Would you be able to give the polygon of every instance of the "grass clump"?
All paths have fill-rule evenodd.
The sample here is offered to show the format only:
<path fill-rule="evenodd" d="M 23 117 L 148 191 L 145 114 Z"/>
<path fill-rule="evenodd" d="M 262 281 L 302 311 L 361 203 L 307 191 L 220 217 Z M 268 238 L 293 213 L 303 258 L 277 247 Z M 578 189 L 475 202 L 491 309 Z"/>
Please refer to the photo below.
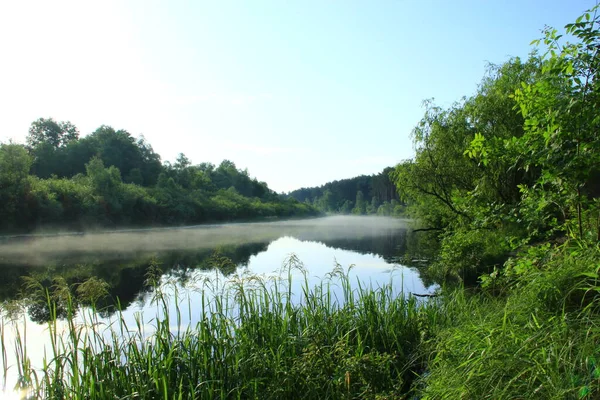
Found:
<path fill-rule="evenodd" d="M 507 290 L 498 296 L 485 289 L 471 295 L 462 288 L 447 296 L 440 312 L 446 316 L 444 323 L 438 326 L 433 339 L 428 343 L 430 355 L 427 374 L 421 377 L 423 399 L 452 399 L 463 398 L 492 399 L 532 398 L 549 399 L 591 399 L 600 397 L 600 317 L 598 305 L 598 263 L 600 251 L 597 247 L 574 249 L 569 243 L 552 249 L 548 245 L 533 249 L 509 264 L 502 274 L 491 276 L 486 282 L 487 287 L 502 284 Z"/>
<path fill-rule="evenodd" d="M 149 282 L 157 315 L 148 322 L 139 314 L 132 324 L 121 311 L 109 319 L 93 309 L 78 309 L 68 290 L 52 289 L 62 301 L 49 300 L 47 308 L 54 317 L 64 315 L 67 329 L 62 333 L 55 317 L 47 324 L 51 347 L 41 366 L 35 369 L 24 347 L 26 331 L 18 335 L 15 348 L 20 385 L 34 398 L 101 399 L 187 399 L 206 398 L 269 399 L 292 398 L 319 399 L 386 399 L 397 398 L 448 399 L 591 399 L 600 397 L 600 246 L 584 246 L 572 240 L 562 244 L 543 244 L 526 248 L 501 268 L 481 277 L 481 285 L 470 288 L 448 286 L 439 297 L 424 302 L 395 291 L 392 283 L 376 288 L 352 283 L 348 273 L 339 266 L 317 285 L 311 285 L 301 263 L 293 256 L 279 278 L 240 275 L 225 281 L 221 275 L 200 282 L 200 300 L 195 302 L 164 282 L 156 265 L 150 268 Z M 76 292 L 92 303 L 102 296 L 104 283 L 93 281 L 80 284 Z M 227 267 L 227 259 L 218 255 L 213 258 L 216 267 Z M 7 347 L 2 339 L 5 368 Z"/>
<path fill-rule="evenodd" d="M 131 327 L 120 312 L 107 324 L 93 310 L 80 313 L 76 319 L 73 306 L 67 308 L 67 332 L 58 333 L 56 319 L 48 325 L 52 349 L 40 369 L 34 369 L 25 354 L 21 354 L 21 381 L 33 398 L 139 399 L 254 398 L 258 399 L 303 398 L 309 399 L 398 398 L 408 392 L 414 379 L 425 368 L 420 346 L 426 340 L 438 316 L 434 306 L 395 292 L 392 283 L 376 288 L 359 286 L 353 290 L 349 275 L 338 266 L 328 277 L 316 286 L 310 286 L 305 273 L 299 294 L 292 292 L 294 271 L 303 269 L 298 260 L 293 257 L 288 264 L 287 277 L 268 281 L 257 276 L 243 277 L 225 284 L 210 279 L 204 282 L 200 304 L 191 304 L 176 291 L 169 297 L 160 282 L 155 280 L 153 300 L 157 308 L 156 317 L 146 323 L 140 315 Z M 182 321 L 193 317 L 182 312 L 184 303 L 197 314 L 197 323 L 187 324 Z"/>

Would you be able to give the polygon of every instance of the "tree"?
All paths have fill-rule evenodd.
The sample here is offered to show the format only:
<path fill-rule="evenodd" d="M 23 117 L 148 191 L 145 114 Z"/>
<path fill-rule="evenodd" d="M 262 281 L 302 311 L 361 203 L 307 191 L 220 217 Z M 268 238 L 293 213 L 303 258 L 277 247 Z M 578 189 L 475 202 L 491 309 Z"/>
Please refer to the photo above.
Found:
<path fill-rule="evenodd" d="M 57 122 L 51 118 L 40 118 L 31 124 L 27 138 L 27 143 L 29 148 L 32 149 L 41 144 L 47 144 L 55 149 L 66 146 L 69 142 L 76 141 L 79 137 L 79 131 L 70 121 Z"/>
<path fill-rule="evenodd" d="M 69 168 L 65 162 L 65 149 L 71 144 L 77 142 L 79 135 L 77 128 L 69 122 L 57 122 L 51 118 L 46 119 L 40 118 L 31 124 L 28 135 L 26 139 L 29 152 L 33 156 L 32 173 L 40 177 L 47 178 L 54 174 L 58 176 L 63 176 L 63 171 Z"/>
<path fill-rule="evenodd" d="M 183 153 L 179 153 L 179 154 L 174 165 L 173 166 L 176 170 L 181 171 L 182 171 L 191 166 L 191 161 Z"/>
<path fill-rule="evenodd" d="M 141 134 L 136 143 L 141 156 L 142 163 L 138 168 L 140 169 L 143 181 L 142 184 L 146 186 L 152 186 L 156 184 L 159 174 L 162 172 L 163 168 L 160 155 L 155 152 L 150 144 L 145 139 Z"/>
<path fill-rule="evenodd" d="M 324 191 L 323 195 L 320 199 L 319 204 L 320 202 L 319 207 L 322 211 L 327 212 L 331 212 L 335 211 L 337 207 L 336 208 L 335 200 L 331 191 L 327 189 L 327 190 Z"/>
<path fill-rule="evenodd" d="M 356 195 L 356 199 L 355 206 L 352 211 L 353 214 L 358 215 L 364 215 L 366 212 L 366 205 L 364 200 L 364 196 L 363 191 L 359 190 Z"/>
<path fill-rule="evenodd" d="M 389 174 L 395 169 L 388 167 L 378 174 L 369 176 L 363 175 L 352 178 L 333 181 L 325 184 L 319 187 L 303 188 L 291 192 L 287 195 L 301 201 L 309 200 L 317 198 L 322 199 L 328 190 L 331 194 L 331 202 L 329 206 L 330 211 L 339 210 L 347 200 L 349 204 L 354 204 L 357 192 L 361 190 L 364 196 L 369 195 L 376 198 L 376 203 L 378 204 L 384 201 L 388 201 L 399 198 L 395 184 Z"/>
<path fill-rule="evenodd" d="M 512 95 L 523 83 L 536 81 L 540 68 L 539 58 L 532 56 L 526 63 L 515 57 L 500 66 L 490 66 L 475 95 L 454 104 L 449 109 L 443 109 L 429 101 L 425 102 L 425 115 L 412 133 L 416 149 L 415 158 L 398 165 L 392 175 L 403 200 L 410 204 L 411 214 L 422 221 L 429 228 L 445 229 L 451 226 L 469 225 L 475 222 L 478 227 L 497 228 L 509 222 L 505 217 L 508 211 L 518 207 L 521 197 L 519 186 L 535 179 L 536 169 L 522 170 L 523 153 L 507 145 L 523 135 L 524 118 L 515 110 L 517 104 Z"/>
<path fill-rule="evenodd" d="M 372 200 L 366 207 L 366 213 L 369 214 L 376 214 L 379 206 L 379 203 L 376 196 L 374 196 L 373 195 Z"/>
<path fill-rule="evenodd" d="M 412 132 L 416 150 L 415 158 L 398 165 L 393 176 L 403 201 L 412 203 L 415 216 L 425 224 L 438 228 L 443 228 L 460 219 L 469 218 L 458 195 L 475 189 L 474 183 L 479 173 L 477 166 L 466 159 L 463 154 L 474 135 L 473 128 L 469 125 L 464 103 L 455 103 L 448 111 L 436 106 L 431 101 L 427 101 L 425 115 Z"/>
<path fill-rule="evenodd" d="M 577 41 L 562 44 L 557 29 L 547 28 L 543 40 L 547 50 L 543 58 L 543 65 L 539 79 L 522 85 L 514 94 L 520 111 L 525 120 L 525 135 L 511 143 L 514 149 L 526 155 L 522 169 L 536 168 L 540 170 L 538 178 L 532 183 L 522 185 L 524 211 L 523 215 L 532 227 L 543 229 L 549 225 L 560 231 L 565 230 L 573 236 L 583 240 L 585 220 L 590 218 L 597 227 L 593 240 L 600 240 L 599 197 L 600 191 L 596 182 L 600 174 L 600 117 L 597 112 L 600 107 L 600 81 L 597 74 L 600 69 L 600 17 L 597 6 L 566 26 L 566 33 L 573 36 Z M 575 221 L 570 225 L 563 222 Z M 540 227 L 539 220 L 545 221 Z"/>
<path fill-rule="evenodd" d="M 22 184 L 27 179 L 32 162 L 32 159 L 22 145 L 12 143 L 7 144 L 0 144 L 0 187 L 6 188 Z"/>
<path fill-rule="evenodd" d="M 342 205 L 339 209 L 339 213 L 344 215 L 352 213 L 351 212 L 353 207 L 352 206 L 352 202 L 348 200 L 345 200 Z"/>
<path fill-rule="evenodd" d="M 94 156 L 99 157 L 107 168 L 113 166 L 117 168 L 123 176 L 128 176 L 132 169 L 138 168 L 142 171 L 144 163 L 142 151 L 130 133 L 125 130 L 116 130 L 109 126 L 103 125 L 90 135 L 82 139 L 81 142 L 87 142 L 94 151 Z"/>
<path fill-rule="evenodd" d="M 27 181 L 29 170 L 32 164 L 32 159 L 23 146 L 12 143 L 7 144 L 0 144 L 0 220 L 4 226 L 8 226 L 12 227 L 20 222 L 23 217 L 22 213 L 25 211 L 26 207 L 23 200 L 27 189 Z"/>
<path fill-rule="evenodd" d="M 101 159 L 94 156 L 86 166 L 87 174 L 98 193 L 106 198 L 111 198 L 115 197 L 122 182 L 120 172 L 116 167 L 112 166 L 106 169 Z"/>

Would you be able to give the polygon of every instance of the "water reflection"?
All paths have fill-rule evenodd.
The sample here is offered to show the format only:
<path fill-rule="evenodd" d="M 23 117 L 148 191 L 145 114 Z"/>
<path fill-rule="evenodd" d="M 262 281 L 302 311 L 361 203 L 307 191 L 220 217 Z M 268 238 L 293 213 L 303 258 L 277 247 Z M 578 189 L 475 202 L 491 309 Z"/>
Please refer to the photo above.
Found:
<path fill-rule="evenodd" d="M 36 282 L 49 292 L 56 290 L 57 281 L 62 282 L 75 293 L 80 284 L 94 276 L 108 284 L 108 296 L 98 300 L 98 306 L 106 317 L 116 310 L 117 301 L 121 309 L 126 309 L 151 289 L 146 281 L 150 265 L 158 266 L 163 274 L 183 287 L 196 278 L 199 271 L 206 271 L 215 267 L 215 254 L 232 262 L 218 264 L 220 273 L 227 276 L 242 268 L 248 268 L 254 273 L 269 273 L 279 268 L 286 257 L 294 252 L 309 269 L 310 276 L 321 276 L 332 269 L 335 260 L 344 266 L 357 265 L 354 272 L 359 279 L 385 279 L 377 274 L 390 270 L 406 252 L 407 233 L 404 221 L 387 218 L 349 217 L 331 217 L 322 219 L 268 223 L 217 225 L 182 229 L 117 232 L 88 235 L 13 238 L 4 240 L 0 245 L 0 302 L 23 297 L 23 282 L 27 280 Z M 50 316 L 44 296 L 29 304 L 30 319 L 39 322 L 47 320 Z M 419 283 L 411 284 L 411 291 L 425 291 L 417 271 L 406 269 L 410 280 Z M 32 296 L 30 289 L 25 295 Z"/>
<path fill-rule="evenodd" d="M 47 324 L 40 324 L 51 317 L 44 293 L 58 293 L 65 288 L 75 295 L 89 278 L 108 283 L 108 296 L 99 298 L 96 304 L 100 312 L 91 317 L 85 301 L 80 302 L 73 322 L 83 329 L 87 329 L 89 320 L 96 319 L 101 326 L 110 327 L 116 321 L 121 321 L 130 327 L 141 326 L 145 336 L 153 332 L 153 321 L 161 317 L 160 307 L 152 301 L 161 292 L 168 296 L 168 316 L 174 316 L 172 331 L 196 326 L 204 314 L 204 305 L 212 290 L 252 276 L 248 283 L 261 282 L 277 285 L 284 281 L 271 279 L 293 253 L 303 264 L 303 268 L 290 270 L 292 277 L 289 288 L 292 303 L 302 302 L 303 282 L 312 287 L 326 281 L 324 294 L 338 299 L 343 297 L 341 288 L 335 279 L 325 279 L 336 265 L 351 269 L 348 276 L 351 284 L 376 287 L 390 282 L 395 293 L 428 293 L 436 287 L 424 285 L 418 270 L 400 262 L 413 242 L 402 221 L 389 219 L 356 217 L 352 218 L 325 218 L 318 220 L 268 224 L 245 224 L 133 233 L 108 233 L 83 237 L 16 238 L 0 242 L 0 298 L 4 303 L 1 327 L 5 343 L 17 343 L 18 332 L 28 332 L 24 344 L 33 365 L 39 368 L 43 362 L 43 355 L 50 347 L 48 326 L 53 326 L 60 332 L 67 331 L 69 320 L 60 320 Z M 7 316 L 9 299 L 29 298 L 27 314 L 13 321 Z M 17 360 L 11 352 L 2 363 L 8 373 L 3 379 L 10 386 L 18 381 Z M 150 276 L 160 282 L 158 292 L 147 282 Z M 35 290 L 22 290 L 24 281 L 37 286 Z M 59 304 L 58 317 L 64 316 L 67 309 Z M 107 330 L 100 333 L 105 336 L 112 334 Z"/>

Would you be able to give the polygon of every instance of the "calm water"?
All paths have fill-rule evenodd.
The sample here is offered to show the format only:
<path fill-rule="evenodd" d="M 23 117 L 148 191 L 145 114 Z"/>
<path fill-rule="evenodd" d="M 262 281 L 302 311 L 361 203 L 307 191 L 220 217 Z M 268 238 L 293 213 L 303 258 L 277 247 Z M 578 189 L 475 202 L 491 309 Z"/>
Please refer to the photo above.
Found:
<path fill-rule="evenodd" d="M 370 217 L 329 217 L 311 220 L 202 226 L 179 229 L 109 232 L 95 234 L 6 238 L 0 241 L 0 300 L 6 302 L 21 297 L 24 277 L 31 277 L 51 291 L 58 276 L 73 288 L 90 277 L 100 278 L 109 284 L 109 295 L 98 303 L 104 310 L 102 315 L 107 323 L 114 316 L 116 299 L 121 303 L 124 318 L 133 324 L 137 317 L 150 322 L 156 315 L 156 307 L 151 304 L 152 290 L 145 284 L 150 265 L 158 265 L 161 271 L 160 283 L 167 293 L 178 292 L 183 325 L 193 324 L 200 314 L 197 309 L 206 279 L 221 282 L 220 287 L 226 287 L 228 281 L 257 275 L 266 281 L 284 270 L 287 275 L 290 257 L 299 261 L 291 271 L 294 280 L 292 291 L 299 298 L 301 284 L 305 275 L 311 286 L 320 282 L 337 266 L 349 272 L 353 284 L 377 286 L 391 281 L 399 293 L 428 293 L 436 288 L 424 286 L 417 270 L 397 263 L 406 251 L 407 237 L 406 222 L 398 219 Z M 45 323 L 50 315 L 43 301 L 28 306 L 15 325 L 22 329 L 23 323 L 27 325 L 27 350 L 35 366 L 47 345 Z M 4 333 L 7 344 L 14 339 L 14 330 L 8 326 Z M 338 294 L 339 288 L 333 283 L 331 289 L 333 296 Z M 2 319 L 6 325 L 9 320 L 5 315 Z"/>

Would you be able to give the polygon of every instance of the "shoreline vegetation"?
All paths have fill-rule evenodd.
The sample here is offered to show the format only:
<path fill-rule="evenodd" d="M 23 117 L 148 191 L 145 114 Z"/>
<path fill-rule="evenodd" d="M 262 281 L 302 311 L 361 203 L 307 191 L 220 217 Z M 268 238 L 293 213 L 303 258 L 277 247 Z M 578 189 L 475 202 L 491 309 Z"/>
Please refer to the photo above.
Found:
<path fill-rule="evenodd" d="M 200 321 L 192 327 L 181 326 L 181 309 L 170 307 L 181 299 L 164 297 L 155 275 L 148 274 L 157 307 L 164 311 L 153 321 L 138 321 L 130 327 L 117 317 L 108 338 L 94 322 L 97 315 L 93 311 L 86 329 L 74 323 L 75 299 L 57 283 L 54 297 L 42 289 L 50 311 L 64 310 L 68 327 L 65 338 L 56 334 L 56 317 L 47 324 L 53 347 L 41 372 L 33 369 L 20 339 L 15 344 L 1 343 L 4 354 L 15 347 L 18 358 L 19 388 L 38 398 L 172 398 L 437 399 L 592 399 L 600 397 L 600 233 L 600 79 L 600 17 L 597 6 L 564 28 L 569 42 L 557 30 L 547 27 L 528 60 L 515 58 L 491 67 L 474 94 L 444 109 L 427 100 L 425 115 L 413 132 L 416 158 L 401 163 L 389 174 L 409 217 L 418 222 L 418 241 L 430 251 L 406 256 L 432 260 L 422 274 L 441 283 L 440 295 L 426 300 L 397 294 L 392 286 L 352 288 L 347 273 L 339 267 L 316 288 L 303 284 L 300 304 L 291 303 L 291 270 L 303 270 L 299 259 L 287 260 L 288 275 L 274 286 L 251 276 L 202 304 Z M 97 157 L 87 165 L 87 175 L 74 178 L 44 178 L 28 177 L 28 162 L 23 163 L 21 185 L 38 188 L 32 192 L 48 212 L 54 205 L 51 195 L 61 184 L 84 191 L 85 183 L 103 191 L 106 204 L 116 205 L 110 194 L 119 187 L 124 193 L 160 193 L 167 188 L 177 194 L 179 173 L 190 167 L 173 167 L 173 177 L 164 173 L 156 188 L 141 192 L 133 184 L 120 182 L 115 167 L 105 168 Z M 92 282 L 79 292 L 92 307 L 103 294 L 101 282 Z M 27 151 L 21 145 L 3 145 L 0 161 L 6 164 L 7 150 L 27 161 Z M 274 199 L 297 210 L 313 211 L 313 205 Z M 336 299 L 329 288 L 334 284 L 342 288 L 342 298 Z M 216 196 L 237 196 L 228 189 L 217 189 Z M 154 326 L 151 336 L 144 335 L 145 324 Z M 216 265 L 228 263 L 225 258 L 216 258 Z M 158 196 L 156 204 L 172 204 Z M 119 212 L 138 209 L 123 205 Z"/>
<path fill-rule="evenodd" d="M 348 273 L 339 265 L 319 284 L 311 286 L 302 264 L 294 255 L 285 262 L 279 278 L 275 280 L 253 275 L 235 277 L 229 280 L 209 279 L 202 282 L 202 304 L 189 305 L 189 299 L 168 290 L 169 283 L 162 282 L 157 264 L 147 275 L 147 282 L 152 288 L 152 303 L 156 308 L 156 317 L 149 321 L 137 316 L 133 326 L 119 311 L 104 323 L 93 305 L 104 294 L 96 281 L 78 291 L 78 297 L 46 298 L 52 314 L 47 326 L 51 344 L 42 368 L 35 368 L 29 363 L 26 348 L 16 346 L 19 365 L 19 388 L 35 398 L 191 398 L 273 398 L 314 398 L 360 398 L 387 395 L 406 391 L 424 364 L 418 345 L 424 341 L 423 328 L 432 325 L 436 317 L 435 308 L 412 297 L 399 295 L 391 283 L 378 288 L 362 287 L 354 288 Z M 292 292 L 294 278 L 301 281 L 300 292 Z M 44 293 L 33 281 L 28 290 L 38 293 Z M 2 354 L 14 349 L 2 341 Z M 66 323 L 59 325 L 56 318 L 61 312 Z M 228 260 L 214 258 L 215 268 Z M 84 298 L 90 308 L 77 309 Z M 2 337 L 11 324 L 6 322 L 2 327 Z M 340 290 L 338 296 L 332 294 L 333 286 Z M 183 320 L 199 321 L 188 325 Z"/>
<path fill-rule="evenodd" d="M 11 143 L 0 143 L 0 233 L 29 233 L 41 230 L 68 230 L 77 231 L 111 229 L 126 227 L 136 228 L 193 225 L 202 223 L 255 220 L 273 218 L 307 217 L 321 215 L 315 207 L 275 193 L 263 182 L 250 177 L 248 170 L 239 170 L 233 162 L 225 160 L 218 166 L 208 163 L 193 164 L 184 154 L 180 154 L 175 163 L 161 162 L 160 157 L 142 137 L 136 140 L 129 132 L 102 126 L 87 136 L 80 138 L 78 130 L 70 123 L 41 118 L 31 124 L 26 145 Z"/>
<path fill-rule="evenodd" d="M 287 196 L 311 206 L 326 214 L 357 215 L 371 215 L 404 217 L 406 204 L 401 200 L 396 186 L 392 179 L 391 174 L 395 169 L 388 167 L 378 174 L 370 176 L 363 175 L 356 177 L 327 183 L 319 187 L 303 188 L 292 191 Z"/>

